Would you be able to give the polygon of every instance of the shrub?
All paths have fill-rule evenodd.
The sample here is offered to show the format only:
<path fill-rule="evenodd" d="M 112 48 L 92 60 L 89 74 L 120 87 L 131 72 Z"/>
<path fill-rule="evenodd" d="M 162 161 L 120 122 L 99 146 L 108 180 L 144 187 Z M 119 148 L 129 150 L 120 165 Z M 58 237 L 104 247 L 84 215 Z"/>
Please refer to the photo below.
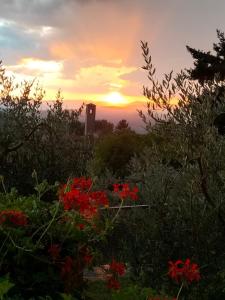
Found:
<path fill-rule="evenodd" d="M 59 299 L 61 293 L 70 294 L 75 297 L 82 297 L 86 284 L 84 277 L 84 269 L 89 267 L 96 262 L 94 258 L 98 256 L 96 244 L 103 240 L 111 229 L 118 215 L 119 210 L 111 219 L 100 217 L 101 208 L 108 209 L 110 192 L 105 191 L 93 190 L 93 183 L 91 179 L 75 178 L 70 180 L 59 188 L 58 184 L 50 187 L 45 181 L 36 186 L 37 195 L 26 196 L 19 196 L 15 190 L 5 194 L 0 194 L 0 215 L 1 267 L 0 276 L 8 275 L 10 280 L 14 285 L 8 293 L 12 296 L 18 296 L 24 299 L 48 295 L 54 299 Z M 125 272 L 125 264 L 113 260 L 106 271 L 108 288 L 116 289 L 120 287 L 119 279 Z M 126 197 L 133 197 L 137 190 L 130 189 L 126 184 L 126 194 L 123 188 L 110 193 L 115 197 L 120 197 L 122 205 Z M 53 201 L 46 201 L 45 194 L 49 189 L 58 190 L 58 198 Z"/>

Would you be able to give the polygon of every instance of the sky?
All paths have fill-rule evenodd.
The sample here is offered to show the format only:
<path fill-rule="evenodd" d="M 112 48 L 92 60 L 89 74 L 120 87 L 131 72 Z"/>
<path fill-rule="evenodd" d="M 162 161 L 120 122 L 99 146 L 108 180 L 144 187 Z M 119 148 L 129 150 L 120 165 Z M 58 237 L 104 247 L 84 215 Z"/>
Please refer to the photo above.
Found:
<path fill-rule="evenodd" d="M 225 0 L 219 0 L 0 0 L 0 58 L 9 75 L 12 75 L 19 81 L 36 79 L 46 92 L 45 100 L 54 100 L 58 89 L 61 89 L 65 102 L 65 107 L 76 108 L 83 102 L 87 103 L 91 102 L 97 104 L 97 118 L 108 119 L 115 121 L 124 118 L 137 127 L 138 116 L 136 109 L 145 109 L 146 100 L 142 95 L 142 86 L 148 84 L 145 72 L 141 68 L 143 61 L 141 52 L 140 41 L 148 41 L 153 62 L 157 70 L 157 76 L 161 79 L 163 74 L 172 70 L 176 73 L 185 68 L 190 68 L 194 62 L 184 46 L 188 45 L 194 48 L 209 51 L 216 40 L 216 28 L 225 31 Z"/>

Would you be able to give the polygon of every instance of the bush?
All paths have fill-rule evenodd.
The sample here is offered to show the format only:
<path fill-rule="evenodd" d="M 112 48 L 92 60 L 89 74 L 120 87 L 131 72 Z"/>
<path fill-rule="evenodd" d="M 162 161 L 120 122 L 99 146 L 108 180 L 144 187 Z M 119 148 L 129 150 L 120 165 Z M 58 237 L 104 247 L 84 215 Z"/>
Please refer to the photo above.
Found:
<path fill-rule="evenodd" d="M 1 262 L 0 277 L 7 276 L 14 286 L 9 290 L 9 295 L 26 299 L 50 296 L 54 299 L 61 299 L 63 293 L 82 299 L 86 284 L 84 277 L 84 270 L 98 261 L 97 245 L 101 242 L 112 228 L 118 216 L 119 211 L 112 217 L 104 217 L 104 210 L 102 210 L 102 217 L 100 217 L 101 208 L 108 208 L 110 194 L 115 198 L 119 196 L 123 200 L 128 197 L 134 197 L 138 191 L 129 190 L 128 184 L 119 191 L 110 192 L 92 190 L 93 184 L 92 179 L 74 178 L 59 188 L 58 184 L 50 187 L 46 181 L 36 185 L 37 195 L 21 196 L 13 189 L 10 193 L 0 194 L 0 220 Z M 116 289 L 120 287 L 119 279 L 125 272 L 125 265 L 114 259 L 105 271 L 107 284 L 110 289 Z M 47 201 L 45 194 L 50 190 L 58 190 L 58 198 L 53 201 Z"/>
<path fill-rule="evenodd" d="M 58 180 L 64 181 L 70 176 L 80 176 L 85 175 L 86 169 L 86 163 L 92 154 L 92 144 L 83 137 L 83 129 L 79 117 L 83 109 L 83 104 L 79 109 L 67 110 L 63 108 L 63 100 L 59 91 L 55 101 L 52 105 L 49 105 L 47 110 L 43 112 L 41 107 L 44 96 L 44 92 L 39 86 L 34 86 L 34 82 L 26 82 L 19 87 L 14 84 L 13 80 L 5 75 L 5 71 L 0 62 L 0 167 L 0 175 L 5 176 L 5 184 L 7 188 L 13 186 L 18 189 L 20 193 L 27 194 L 31 193 L 33 188 L 31 177 L 33 170 L 37 171 L 41 180 L 47 179 L 51 184 Z"/>
<path fill-rule="evenodd" d="M 128 164 L 133 156 L 138 155 L 143 149 L 147 145 L 151 144 L 151 139 L 150 135 L 148 136 L 140 135 L 130 130 L 125 129 L 123 130 L 118 130 L 114 134 L 108 135 L 98 140 L 95 147 L 94 152 L 93 159 L 90 163 L 90 167 L 91 173 L 97 176 L 104 176 L 107 170 L 113 174 L 114 176 L 123 178 L 129 174 Z"/>

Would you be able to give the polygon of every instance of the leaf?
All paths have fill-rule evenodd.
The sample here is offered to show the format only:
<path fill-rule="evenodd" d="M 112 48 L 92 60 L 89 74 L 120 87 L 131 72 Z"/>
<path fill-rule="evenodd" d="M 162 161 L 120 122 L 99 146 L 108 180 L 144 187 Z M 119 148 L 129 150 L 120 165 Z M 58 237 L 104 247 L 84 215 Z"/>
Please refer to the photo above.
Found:
<path fill-rule="evenodd" d="M 5 277 L 0 278 L 0 299 L 3 299 L 3 296 L 8 293 L 8 291 L 15 285 L 9 281 L 8 276 L 8 275 Z"/>

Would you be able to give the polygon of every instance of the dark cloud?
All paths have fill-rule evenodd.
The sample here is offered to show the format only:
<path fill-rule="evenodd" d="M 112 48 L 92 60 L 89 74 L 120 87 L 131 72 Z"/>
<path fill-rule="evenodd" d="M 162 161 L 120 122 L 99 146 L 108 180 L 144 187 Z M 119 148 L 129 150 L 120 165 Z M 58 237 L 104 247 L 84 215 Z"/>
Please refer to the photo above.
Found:
<path fill-rule="evenodd" d="M 28 24 L 36 26 L 41 25 L 53 25 L 57 23 L 56 17 L 61 9 L 62 5 L 65 4 L 64 1 L 60 0 L 8 0 L 1 3 L 0 18 L 8 19 L 13 20 L 21 24 Z"/>
<path fill-rule="evenodd" d="M 18 26 L 7 25 L 4 25 L 0 26 L 0 42 L 1 48 L 14 49 L 20 50 L 22 51 L 32 49 L 37 45 L 37 42 L 36 37 L 28 33 L 24 32 L 24 30 L 23 29 L 18 27 Z"/>
<path fill-rule="evenodd" d="M 58 26 L 63 24 L 65 20 L 65 12 L 75 10 L 79 4 L 79 6 L 83 6 L 97 2 L 101 2 L 102 4 L 111 3 L 121 3 L 127 0 L 7 0 L 5 1 L 1 1 L 0 14 L 0 18 L 2 18 L 17 21 L 21 23 L 33 25 L 39 25 Z"/>
<path fill-rule="evenodd" d="M 48 58 L 48 51 L 47 44 L 43 43 L 40 38 L 40 35 L 38 31 L 29 31 L 27 27 L 21 26 L 19 24 L 12 22 L 4 22 L 4 20 L 0 26 L 0 57 L 5 63 L 10 64 L 16 64 L 21 58 L 26 57 L 31 57 L 36 55 L 40 58 Z"/>

